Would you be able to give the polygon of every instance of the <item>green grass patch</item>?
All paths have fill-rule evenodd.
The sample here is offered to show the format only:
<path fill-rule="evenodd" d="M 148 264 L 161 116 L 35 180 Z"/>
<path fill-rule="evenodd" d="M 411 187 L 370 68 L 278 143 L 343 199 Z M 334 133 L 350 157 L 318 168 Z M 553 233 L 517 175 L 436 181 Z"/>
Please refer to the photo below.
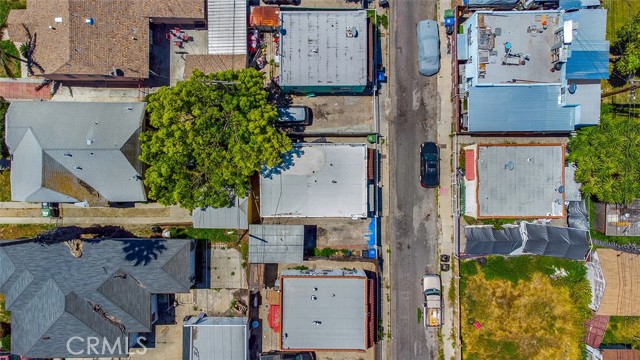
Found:
<path fill-rule="evenodd" d="M 463 359 L 529 359 L 544 353 L 543 358 L 557 358 L 578 359 L 584 347 L 582 340 L 584 330 L 583 322 L 591 316 L 591 311 L 588 307 L 591 299 L 590 287 L 586 277 L 586 267 L 583 262 L 540 256 L 516 256 L 511 258 L 497 257 L 487 257 L 487 265 L 481 266 L 474 260 L 462 261 L 460 268 L 460 286 L 462 313 Z M 556 269 L 562 269 L 568 273 L 562 277 L 550 276 L 556 274 Z M 476 329 L 473 323 L 477 321 L 482 325 L 482 329 Z"/>
<path fill-rule="evenodd" d="M 303 271 L 308 270 L 310 269 L 307 266 L 301 265 L 299 266 L 297 266 L 290 269 L 295 270 Z"/>
<path fill-rule="evenodd" d="M 351 253 L 351 250 L 345 249 L 320 248 L 315 248 L 314 251 L 314 256 L 319 257 L 330 257 L 339 254 L 346 256 Z"/>
<path fill-rule="evenodd" d="M 53 224 L 0 224 L 0 240 L 6 240 L 23 239 L 32 238 L 37 235 L 52 229 L 56 226 Z"/>
<path fill-rule="evenodd" d="M 214 242 L 228 243 L 238 241 L 238 234 L 236 230 L 218 229 L 198 229 L 191 227 L 171 227 L 170 230 L 172 238 L 193 239 Z"/>
<path fill-rule="evenodd" d="M 18 50 L 14 44 L 11 40 L 0 40 L 0 46 L 3 52 L 19 57 Z M 17 78 L 21 76 L 20 65 L 20 61 L 16 59 L 10 59 L 9 68 L 11 71 L 13 76 Z M 11 77 L 6 72 L 4 68 L 0 67 L 0 77 Z"/>
<path fill-rule="evenodd" d="M 503 218 L 489 219 L 477 219 L 466 215 L 462 215 L 465 221 L 469 225 L 490 225 L 497 229 L 502 229 L 503 225 L 514 224 L 514 225 L 523 220 L 519 219 L 507 219 Z"/>
<path fill-rule="evenodd" d="M 612 316 L 609 320 L 608 326 L 603 340 L 603 344 L 620 344 L 631 345 L 633 349 L 637 349 L 640 350 L 640 317 L 626 317 Z"/>
<path fill-rule="evenodd" d="M 11 194 L 10 175 L 10 171 L 8 170 L 3 170 L 5 171 L 0 171 L 0 202 L 6 202 L 11 201 Z"/>
<path fill-rule="evenodd" d="M 244 243 L 244 242 L 240 244 L 239 249 L 240 252 L 244 263 L 248 263 L 249 247 L 248 243 Z"/>
<path fill-rule="evenodd" d="M 4 28 L 6 25 L 6 21 L 9 14 L 10 10 L 15 9 L 26 9 L 26 0 L 0 0 L 0 28 Z"/>
<path fill-rule="evenodd" d="M 615 39 L 615 31 L 620 28 L 629 21 L 631 17 L 640 12 L 640 1 L 634 0 L 627 1 L 619 0 L 602 0 L 602 6 L 607 9 L 607 40 L 613 42 Z"/>

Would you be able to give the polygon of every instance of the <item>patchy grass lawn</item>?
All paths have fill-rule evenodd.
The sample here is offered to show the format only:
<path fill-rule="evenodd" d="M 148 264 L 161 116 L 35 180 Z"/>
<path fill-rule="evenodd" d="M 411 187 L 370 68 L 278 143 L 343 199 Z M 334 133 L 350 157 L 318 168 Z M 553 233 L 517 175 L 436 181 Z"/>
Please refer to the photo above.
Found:
<path fill-rule="evenodd" d="M 502 229 L 503 225 L 511 224 L 515 225 L 519 223 L 524 220 L 518 219 L 508 219 L 504 218 L 486 219 L 477 219 L 469 216 L 463 215 L 464 221 L 469 225 L 492 225 L 496 229 Z"/>
<path fill-rule="evenodd" d="M 584 327 L 583 322 L 592 315 L 588 306 L 591 296 L 589 284 L 586 278 L 586 268 L 582 262 L 539 256 L 518 256 L 510 258 L 488 257 L 486 266 L 480 267 L 473 259 L 461 263 L 461 295 L 463 358 L 467 360 L 572 359 L 582 359 Z M 569 275 L 558 279 L 553 279 L 549 276 L 556 272 L 555 268 L 563 268 Z M 482 326 L 479 330 L 473 325 L 476 321 Z"/>
<path fill-rule="evenodd" d="M 10 312 L 5 311 L 5 296 L 2 294 L 0 294 L 0 348 L 1 348 L 9 352 L 10 348 L 11 339 L 10 334 L 5 333 L 9 328 L 10 318 Z"/>
<path fill-rule="evenodd" d="M 6 202 L 11 201 L 11 194 L 10 175 L 10 171 L 8 170 L 3 170 L 5 171 L 0 171 L 0 202 Z M 5 141 L 2 139 L 0 139 L 0 141 Z"/>
<path fill-rule="evenodd" d="M 0 46 L 3 52 L 19 57 L 18 50 L 15 45 L 11 40 L 0 40 Z M 9 68 L 13 76 L 17 78 L 21 77 L 20 62 L 19 60 L 15 60 L 11 59 L 9 64 Z M 0 77 L 11 77 L 6 72 L 4 68 L 0 67 Z"/>
<path fill-rule="evenodd" d="M 26 9 L 26 0 L 0 0 L 0 28 L 4 28 L 6 25 L 6 21 L 9 14 L 10 10 L 15 9 Z"/>
<path fill-rule="evenodd" d="M 191 227 L 171 227 L 170 230 L 172 238 L 184 238 L 209 241 L 214 242 L 227 243 L 236 242 L 238 239 L 238 234 L 237 230 L 229 229 L 198 229 Z"/>
<path fill-rule="evenodd" d="M 0 224 L 0 240 L 11 240 L 18 239 L 31 238 L 43 232 L 53 229 L 56 226 L 52 224 L 22 224 L 12 225 Z"/>
<path fill-rule="evenodd" d="M 607 9 L 607 39 L 613 42 L 616 30 L 629 21 L 631 17 L 640 12 L 640 1 L 634 0 L 627 1 L 621 0 L 603 0 L 602 3 L 603 7 Z"/>
<path fill-rule="evenodd" d="M 640 350 L 640 317 L 623 317 L 611 316 L 603 341 L 603 344 L 621 344 L 630 345 L 635 349 Z"/>

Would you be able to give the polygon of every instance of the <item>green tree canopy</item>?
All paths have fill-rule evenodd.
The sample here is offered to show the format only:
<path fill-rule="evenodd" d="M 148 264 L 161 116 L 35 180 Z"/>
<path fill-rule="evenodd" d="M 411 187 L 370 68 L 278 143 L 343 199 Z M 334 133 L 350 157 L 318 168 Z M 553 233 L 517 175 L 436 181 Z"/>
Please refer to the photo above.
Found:
<path fill-rule="evenodd" d="M 179 204 L 186 209 L 209 206 L 216 207 L 229 206 L 236 195 L 245 196 L 249 190 L 249 177 L 264 166 L 273 167 L 281 162 L 281 154 L 291 149 L 291 142 L 287 136 L 273 126 L 277 113 L 276 108 L 267 102 L 267 93 L 264 88 L 263 74 L 254 69 L 243 69 L 206 75 L 196 69 L 191 78 L 172 87 L 164 87 L 147 97 L 147 111 L 151 128 L 141 134 L 142 150 L 141 160 L 149 165 L 145 175 L 145 183 L 149 188 L 149 197 L 164 205 Z"/>
<path fill-rule="evenodd" d="M 576 180 L 582 183 L 581 189 L 583 194 L 596 197 L 599 201 L 612 203 L 627 204 L 636 199 L 640 198 L 640 151 L 640 122 L 637 118 L 621 114 L 603 112 L 600 125 L 580 129 L 577 135 L 570 140 L 568 159 L 577 164 Z"/>
<path fill-rule="evenodd" d="M 616 39 L 612 47 L 612 52 L 616 55 L 620 56 L 615 62 L 615 70 L 619 73 L 626 76 L 633 76 L 640 68 L 640 12 L 630 19 L 631 20 L 616 31 Z"/>

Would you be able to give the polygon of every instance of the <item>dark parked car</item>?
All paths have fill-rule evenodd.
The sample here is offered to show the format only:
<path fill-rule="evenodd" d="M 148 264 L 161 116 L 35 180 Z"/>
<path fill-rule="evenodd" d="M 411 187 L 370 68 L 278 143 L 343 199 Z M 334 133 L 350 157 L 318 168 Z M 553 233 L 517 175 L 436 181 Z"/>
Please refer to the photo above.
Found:
<path fill-rule="evenodd" d="M 423 187 L 427 188 L 439 186 L 439 148 L 434 142 L 426 142 L 421 144 L 420 151 L 420 182 Z"/>
<path fill-rule="evenodd" d="M 271 352 L 264 354 L 260 355 L 260 360 L 316 360 L 315 353 L 311 352 L 294 353 L 278 352 Z"/>
<path fill-rule="evenodd" d="M 430 76 L 436 74 L 440 68 L 440 56 L 438 27 L 438 23 L 434 20 L 423 20 L 418 23 L 417 27 L 418 53 L 418 58 L 419 72 L 425 76 Z"/>
<path fill-rule="evenodd" d="M 269 5 L 295 5 L 295 6 L 299 5 L 301 0 L 262 0 L 263 3 Z"/>

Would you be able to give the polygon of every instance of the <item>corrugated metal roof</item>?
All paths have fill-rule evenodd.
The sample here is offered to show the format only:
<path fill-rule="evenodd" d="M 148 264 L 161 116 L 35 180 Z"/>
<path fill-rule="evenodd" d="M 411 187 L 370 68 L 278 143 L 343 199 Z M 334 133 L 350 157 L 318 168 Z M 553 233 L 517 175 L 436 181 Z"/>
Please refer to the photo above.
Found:
<path fill-rule="evenodd" d="M 516 85 L 512 86 L 475 86 L 470 89 L 468 103 L 468 132 L 539 132 L 543 131 L 554 132 L 569 132 L 574 130 L 575 118 L 575 109 L 571 106 L 561 106 L 560 101 L 560 85 Z"/>
<path fill-rule="evenodd" d="M 249 198 L 246 197 L 241 199 L 236 198 L 234 205 L 224 208 L 214 208 L 208 207 L 204 209 L 198 208 L 194 209 L 192 214 L 193 228 L 230 229 L 248 229 L 248 214 Z"/>
<path fill-rule="evenodd" d="M 304 11 L 282 11 L 280 21 L 283 34 L 280 38 L 280 86 L 350 86 L 367 84 L 368 44 L 367 14 L 365 10 L 348 11 L 336 10 L 314 10 Z M 355 30 L 352 36 L 347 35 L 351 28 Z"/>
<path fill-rule="evenodd" d="M 609 75 L 609 60 L 608 56 L 609 48 L 609 42 L 605 39 L 606 33 L 607 9 L 583 9 L 578 11 L 563 13 L 563 21 L 572 20 L 574 24 L 573 29 L 574 37 L 572 42 L 569 46 L 570 56 L 567 61 L 566 75 L 567 79 L 608 79 Z"/>
<path fill-rule="evenodd" d="M 197 317 L 191 317 L 185 324 L 183 330 L 184 334 L 183 355 L 183 360 L 247 360 L 248 340 L 247 318 L 211 317 L 207 317 L 200 319 Z"/>
<path fill-rule="evenodd" d="M 220 55 L 243 55 L 247 53 L 247 21 L 248 7 L 247 0 L 207 0 L 208 18 L 208 53 Z"/>
<path fill-rule="evenodd" d="M 250 225 L 249 230 L 249 263 L 266 263 L 270 264 L 281 263 L 302 263 L 304 250 L 305 230 L 304 225 L 268 225 Z"/>
<path fill-rule="evenodd" d="M 138 137 L 145 112 L 145 103 L 29 102 L 11 102 L 6 118 L 7 144 L 13 156 L 12 167 L 12 201 L 50 202 L 71 202 L 87 200 L 91 203 L 97 197 L 113 202 L 123 201 L 145 201 L 146 197 L 141 177 L 141 167 L 134 148 L 139 148 Z"/>
<path fill-rule="evenodd" d="M 366 350 L 367 328 L 366 320 L 367 316 L 367 280 L 364 271 L 344 272 L 351 277 L 342 276 L 341 271 L 327 272 L 326 276 L 321 273 L 305 274 L 300 271 L 291 271 L 283 272 L 282 299 L 282 350 L 304 349 L 319 350 L 341 349 L 358 350 Z"/>
<path fill-rule="evenodd" d="M 286 154 L 283 163 L 272 169 L 266 169 L 261 172 L 260 188 L 261 194 L 260 205 L 262 217 L 337 217 L 368 218 L 367 159 L 367 144 L 346 144 L 310 143 L 294 145 L 293 151 Z"/>

